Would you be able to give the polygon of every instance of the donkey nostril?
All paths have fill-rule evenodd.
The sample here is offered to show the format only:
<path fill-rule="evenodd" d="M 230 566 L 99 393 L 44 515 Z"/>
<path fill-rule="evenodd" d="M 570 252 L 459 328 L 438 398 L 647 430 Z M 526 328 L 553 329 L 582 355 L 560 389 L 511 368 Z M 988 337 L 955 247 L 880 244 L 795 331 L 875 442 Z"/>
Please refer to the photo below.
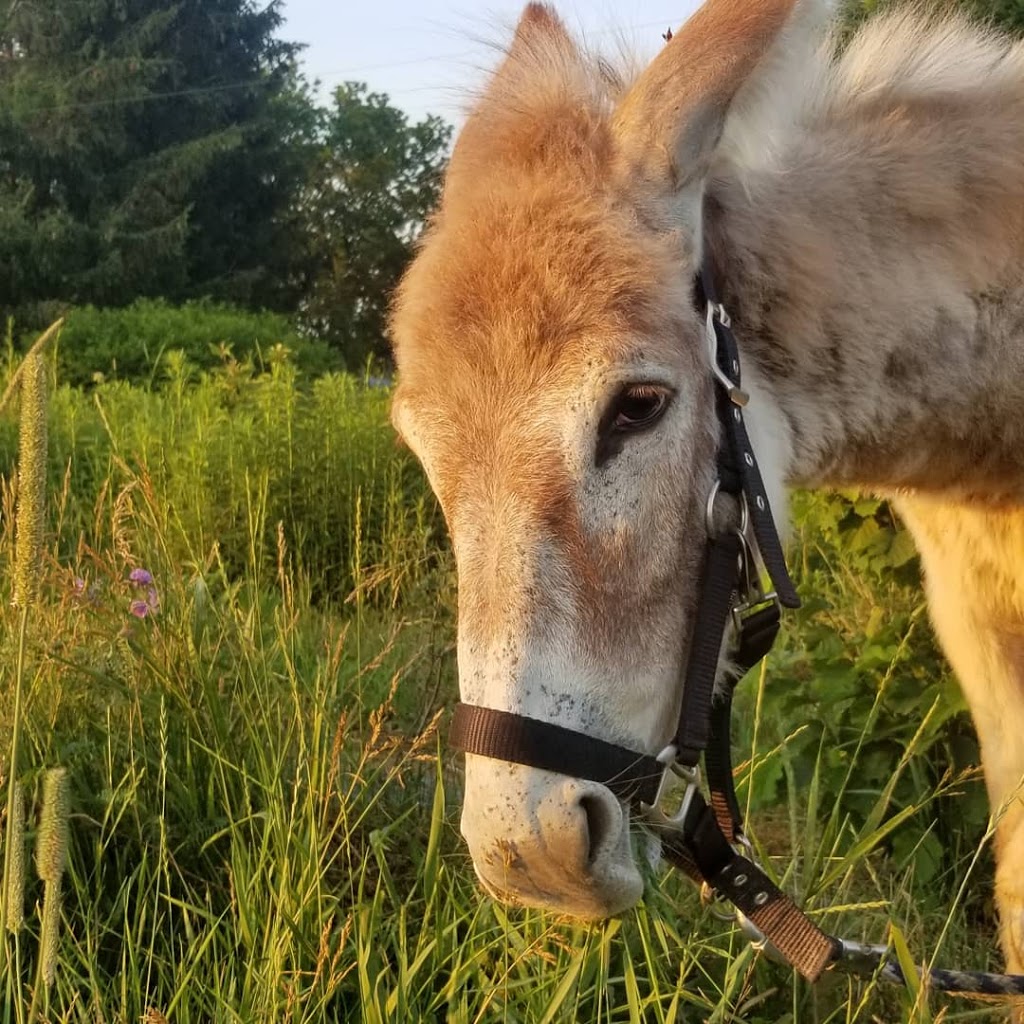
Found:
<path fill-rule="evenodd" d="M 592 866 L 606 849 L 615 845 L 621 815 L 616 799 L 609 793 L 607 799 L 600 793 L 588 792 L 580 797 L 578 803 L 585 816 L 588 833 L 588 865 Z"/>

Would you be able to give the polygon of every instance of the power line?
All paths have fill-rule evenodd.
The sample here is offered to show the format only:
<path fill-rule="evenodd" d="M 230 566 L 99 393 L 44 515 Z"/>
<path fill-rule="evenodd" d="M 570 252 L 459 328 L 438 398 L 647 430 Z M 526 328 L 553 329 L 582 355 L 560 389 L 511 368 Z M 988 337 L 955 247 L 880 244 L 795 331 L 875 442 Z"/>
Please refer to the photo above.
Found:
<path fill-rule="evenodd" d="M 393 62 L 366 65 L 349 68 L 327 70 L 311 73 L 311 77 L 318 78 L 322 76 L 337 77 L 353 74 L 361 74 L 368 71 L 387 70 L 392 68 L 444 61 L 455 61 L 476 55 L 476 51 L 464 51 L 457 53 L 422 57 Z"/>
<path fill-rule="evenodd" d="M 82 110 L 149 102 L 157 100 L 177 98 L 188 96 L 209 94 L 274 84 L 266 77 L 262 77 L 205 87 L 195 87 L 158 93 L 152 93 L 76 102 L 42 107 L 29 108 L 25 112 L 30 114 L 53 113 L 71 110 Z"/>
<path fill-rule="evenodd" d="M 75 102 L 30 108 L 23 113 L 44 114 L 76 110 L 100 109 L 122 105 L 144 103 L 160 100 L 212 94 L 275 84 L 269 77 L 262 76 L 254 78 L 216 85 L 191 87 L 183 89 Z M 465 51 L 457 54 L 440 54 L 401 61 L 306 73 L 314 81 L 321 77 L 338 77 L 358 75 L 367 71 L 388 70 L 393 68 L 442 61 L 454 61 L 477 55 L 477 51 Z M 613 27 L 595 30 L 589 35 L 606 35 L 610 33 L 628 33 L 661 26 L 665 23 L 659 21 L 635 26 Z M 425 86 L 396 90 L 394 94 L 431 91 L 436 87 Z"/>

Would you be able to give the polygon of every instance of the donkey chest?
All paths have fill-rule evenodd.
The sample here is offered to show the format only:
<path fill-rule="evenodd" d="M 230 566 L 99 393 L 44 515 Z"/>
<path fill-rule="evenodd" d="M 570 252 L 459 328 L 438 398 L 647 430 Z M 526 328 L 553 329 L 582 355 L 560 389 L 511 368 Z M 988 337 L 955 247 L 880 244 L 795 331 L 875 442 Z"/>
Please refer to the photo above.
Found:
<path fill-rule="evenodd" d="M 1024 667 L 1024 505 L 995 507 L 975 501 L 964 502 L 917 494 L 901 496 L 896 502 L 897 508 L 911 530 L 925 561 L 925 569 L 941 565 L 943 579 L 950 581 L 943 594 L 932 594 L 933 598 L 971 607 L 973 613 L 988 622 L 993 629 L 1017 638 L 1021 663 Z"/>

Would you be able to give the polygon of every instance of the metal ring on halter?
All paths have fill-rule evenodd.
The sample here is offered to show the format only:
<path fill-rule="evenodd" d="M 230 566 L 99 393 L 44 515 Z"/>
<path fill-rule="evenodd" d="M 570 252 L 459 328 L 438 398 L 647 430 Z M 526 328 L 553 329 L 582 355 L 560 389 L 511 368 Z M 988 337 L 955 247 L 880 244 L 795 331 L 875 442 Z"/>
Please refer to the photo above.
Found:
<path fill-rule="evenodd" d="M 722 482 L 720 478 L 716 478 L 713 483 L 708 495 L 705 512 L 705 523 L 707 535 L 712 538 L 717 536 L 714 520 L 715 502 L 722 490 Z M 747 535 L 750 522 L 749 505 L 745 493 L 741 492 L 735 496 L 740 506 L 740 524 L 734 528 L 742 533 L 741 541 Z"/>
<path fill-rule="evenodd" d="M 708 883 L 705 881 L 700 883 L 699 896 L 701 903 L 708 908 L 709 913 L 718 920 L 729 923 L 738 923 L 738 911 Z"/>
<path fill-rule="evenodd" d="M 713 483 L 708 496 L 705 511 L 705 520 L 706 532 L 709 537 L 715 537 L 714 520 L 714 510 L 715 502 L 721 490 L 722 483 L 720 478 L 716 478 Z"/>

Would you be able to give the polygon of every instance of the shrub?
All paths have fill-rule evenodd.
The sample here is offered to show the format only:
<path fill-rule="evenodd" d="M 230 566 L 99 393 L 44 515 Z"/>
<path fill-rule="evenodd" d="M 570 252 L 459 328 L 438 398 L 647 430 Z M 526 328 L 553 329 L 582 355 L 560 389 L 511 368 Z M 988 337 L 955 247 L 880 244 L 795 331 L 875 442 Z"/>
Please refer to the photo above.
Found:
<path fill-rule="evenodd" d="M 919 796 L 980 763 L 980 752 L 959 686 L 940 651 L 928 618 L 917 555 L 909 532 L 895 518 L 887 502 L 864 496 L 817 492 L 796 494 L 793 504 L 794 537 L 789 556 L 804 606 L 796 613 L 785 615 L 783 636 L 769 660 L 763 704 L 759 749 L 780 748 L 780 755 L 759 769 L 751 797 L 754 808 L 772 808 L 794 793 L 804 812 L 857 829 L 871 821 L 883 793 L 891 812 L 911 805 Z M 940 800 L 896 831 L 890 848 L 900 863 L 912 867 L 922 895 L 957 855 L 973 848 L 984 830 L 988 809 L 982 781 L 960 777 L 955 796 Z M 738 701 L 742 749 L 747 748 L 755 712 L 756 679 L 748 679 Z"/>
<path fill-rule="evenodd" d="M 269 355 L 278 344 L 287 348 L 295 365 L 306 375 L 316 375 L 343 368 L 340 356 L 323 342 L 301 336 L 286 316 L 269 312 L 255 312 L 203 300 L 176 306 L 162 300 L 141 299 L 124 308 L 104 309 L 88 306 L 72 309 L 67 315 L 58 350 L 59 380 L 74 385 L 87 385 L 104 378 L 144 383 L 156 382 L 165 372 L 167 352 L 180 349 L 195 368 L 209 370 L 233 360 L 263 368 L 269 364 Z"/>

